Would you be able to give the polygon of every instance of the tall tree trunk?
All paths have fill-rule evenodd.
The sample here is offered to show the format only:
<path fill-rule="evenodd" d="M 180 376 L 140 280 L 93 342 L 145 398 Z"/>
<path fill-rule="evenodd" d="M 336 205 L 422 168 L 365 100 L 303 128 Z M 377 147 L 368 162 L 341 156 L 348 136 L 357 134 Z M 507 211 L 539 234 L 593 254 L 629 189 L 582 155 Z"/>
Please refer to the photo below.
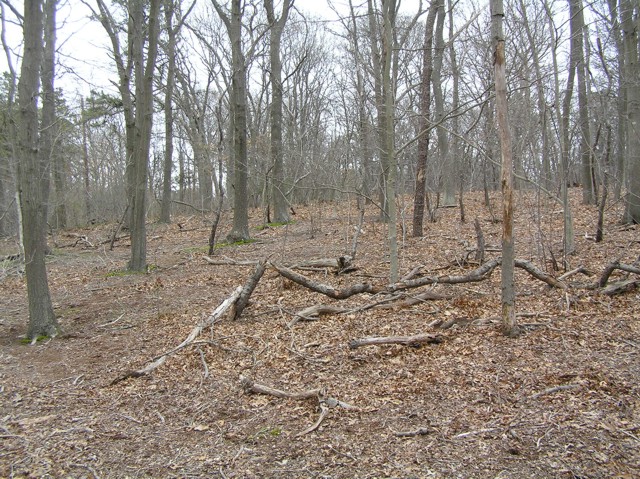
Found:
<path fill-rule="evenodd" d="M 431 0 L 426 20 L 423 53 L 423 63 L 422 68 L 419 127 L 418 152 L 416 167 L 416 184 L 414 198 L 413 229 L 413 237 L 419 237 L 423 236 L 423 228 L 426 188 L 426 169 L 429 151 L 430 135 L 431 80 L 433 68 L 433 38 L 436 15 L 440 0 Z"/>
<path fill-rule="evenodd" d="M 167 52 L 167 61 L 168 61 L 164 103 L 165 115 L 165 146 L 163 166 L 163 177 L 162 196 L 160 216 L 160 222 L 165 223 L 170 223 L 171 219 L 172 170 L 173 164 L 173 125 L 174 121 L 173 114 L 173 92 L 174 88 L 176 63 L 175 58 L 175 49 L 177 32 L 173 26 L 174 4 L 173 0 L 165 0 L 165 6 L 164 11 L 166 28 L 168 33 Z"/>
<path fill-rule="evenodd" d="M 46 7 L 47 29 L 46 47 L 43 47 L 43 0 L 24 0 L 24 52 L 18 89 L 19 123 L 18 134 L 19 180 L 21 209 L 23 217 L 23 233 L 29 314 L 28 337 L 35 340 L 40 336 L 56 336 L 59 328 L 53 310 L 48 283 L 45 261 L 45 254 L 47 247 L 47 208 L 50 182 L 49 160 L 48 151 L 39 143 L 38 104 L 40 85 L 39 77 L 45 49 L 48 55 L 55 55 L 55 0 L 50 0 Z M 50 57 L 47 62 L 45 80 L 47 84 L 44 91 L 53 92 L 54 74 Z M 43 106 L 47 111 L 43 120 L 44 132 L 53 118 L 51 114 L 52 99 L 45 99 Z"/>
<path fill-rule="evenodd" d="M 213 5 L 225 25 L 231 43 L 232 53 L 232 89 L 231 93 L 233 136 L 232 140 L 233 148 L 233 221 L 232 230 L 226 238 L 231 242 L 246 240 L 250 237 L 248 225 L 248 187 L 247 118 L 247 103 L 246 68 L 245 59 L 242 47 L 242 0 L 231 0 L 231 15 L 225 13 L 217 0 L 212 0 Z"/>
<path fill-rule="evenodd" d="M 136 113 L 134 162 L 135 172 L 135 189 L 132 203 L 131 246 L 131 257 L 129 263 L 129 269 L 133 271 L 146 271 L 147 266 L 146 257 L 146 212 L 149 156 L 153 116 L 153 82 L 158 43 L 159 29 L 158 25 L 160 5 L 161 0 L 150 0 L 150 8 L 148 20 L 148 29 L 147 56 L 145 62 L 144 55 L 144 41 L 142 4 L 141 0 L 135 0 L 141 4 L 135 9 L 139 17 L 134 44 L 134 65 L 136 88 Z"/>
<path fill-rule="evenodd" d="M 625 117 L 627 127 L 626 164 L 627 192 L 624 219 L 627 223 L 640 223 L 640 62 L 638 44 L 638 35 L 640 12 L 640 2 L 636 0 L 620 0 L 625 60 L 624 80 L 626 92 L 626 113 Z"/>
<path fill-rule="evenodd" d="M 83 176 L 84 189 L 83 193 L 85 214 L 85 219 L 88 224 L 92 219 L 91 199 L 90 182 L 90 172 L 88 146 L 88 132 L 87 125 L 88 119 L 85 110 L 84 97 L 81 97 L 81 116 L 82 138 Z"/>
<path fill-rule="evenodd" d="M 438 152 L 441 168 L 441 177 L 443 189 L 443 206 L 455 206 L 455 179 L 449 163 L 449 140 L 447 131 L 445 127 L 442 123 L 445 117 L 444 108 L 444 99 L 442 87 L 442 71 L 445 48 L 445 44 L 443 35 L 446 13 L 444 0 L 440 0 L 436 19 L 435 36 L 433 76 L 433 88 L 435 108 L 435 121 L 437 125 L 436 129 L 438 141 Z"/>
<path fill-rule="evenodd" d="M 265 7 L 270 25 L 270 74 L 272 94 L 272 99 L 270 112 L 271 130 L 271 153 L 273 168 L 272 196 L 274 204 L 274 221 L 280 223 L 289 222 L 288 204 L 284 192 L 284 162 L 282 133 L 283 103 L 282 74 L 282 67 L 280 55 L 281 38 L 293 0 L 284 0 L 280 17 L 276 20 L 273 0 L 264 0 Z"/>
<path fill-rule="evenodd" d="M 571 22 L 572 48 L 572 54 L 575 54 L 575 67 L 577 72 L 578 104 L 580 135 L 581 177 L 583 201 L 584 204 L 595 204 L 595 187 L 593 176 L 593 171 L 589 120 L 586 77 L 586 67 L 584 51 L 584 21 L 583 8 L 581 0 L 569 0 Z"/>
<path fill-rule="evenodd" d="M 385 122 L 383 134 L 384 142 L 384 157 L 386 161 L 383 165 L 384 188 L 385 202 L 388 207 L 388 238 L 390 261 L 390 282 L 395 283 L 398 278 L 399 269 L 398 258 L 396 201 L 397 161 L 395 154 L 395 138 L 394 119 L 395 103 L 394 86 L 392 77 L 393 43 L 393 31 L 395 26 L 396 0 L 382 0 L 383 19 L 384 25 L 383 30 L 382 53 L 383 64 L 382 79 L 382 86 L 384 102 L 384 118 Z"/>
<path fill-rule="evenodd" d="M 503 31 L 503 23 L 504 13 L 502 0 L 491 0 L 492 30 L 494 44 L 494 67 L 496 98 L 496 112 L 502 159 L 503 228 L 502 243 L 501 283 L 502 291 L 502 321 L 504 334 L 511 337 L 518 335 L 518 327 L 516 323 L 515 304 L 514 269 L 515 265 L 513 227 L 513 216 L 514 212 L 513 197 L 513 165 L 510 130 L 509 131 L 505 57 L 505 39 Z"/>

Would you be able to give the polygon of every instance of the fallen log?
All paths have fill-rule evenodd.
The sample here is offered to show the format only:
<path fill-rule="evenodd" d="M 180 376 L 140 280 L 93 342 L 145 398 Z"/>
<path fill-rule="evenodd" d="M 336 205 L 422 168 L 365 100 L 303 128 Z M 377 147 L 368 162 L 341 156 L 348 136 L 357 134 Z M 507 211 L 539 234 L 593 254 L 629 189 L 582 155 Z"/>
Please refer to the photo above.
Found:
<path fill-rule="evenodd" d="M 242 289 L 238 299 L 235 304 L 233 315 L 233 319 L 236 320 L 240 317 L 245 308 L 248 304 L 250 297 L 264 273 L 266 268 L 266 260 L 262 260 L 257 263 L 254 272 Z"/>
<path fill-rule="evenodd" d="M 368 283 L 359 283 L 342 290 L 337 290 L 329 285 L 318 282 L 311 279 L 290 269 L 271 262 L 271 266 L 282 276 L 315 292 L 323 294 L 334 299 L 345 299 L 357 294 L 366 293 L 374 293 L 378 292 L 374 286 Z"/>
<path fill-rule="evenodd" d="M 519 268 L 523 269 L 528 272 L 531 276 L 544 282 L 553 287 L 565 290 L 569 287 L 563 282 L 551 276 L 544 272 L 528 261 L 516 259 L 515 262 L 515 266 Z"/>
<path fill-rule="evenodd" d="M 414 347 L 419 347 L 424 344 L 438 344 L 442 342 L 442 338 L 440 336 L 428 334 L 420 334 L 412 336 L 375 337 L 370 337 L 352 340 L 349 344 L 349 349 L 355 349 L 364 346 L 373 345 L 396 344 Z"/>
<path fill-rule="evenodd" d="M 631 273 L 640 275 L 640 268 L 632 265 L 623 264 L 618 261 L 620 260 L 615 260 L 608 265 L 603 272 L 598 282 L 598 286 L 603 289 L 607 284 L 608 280 L 611 275 L 616 269 Z"/>
<path fill-rule="evenodd" d="M 201 333 L 206 328 L 211 326 L 221 318 L 238 299 L 242 291 L 243 287 L 237 287 L 231 295 L 226 299 L 203 321 L 191 330 L 187 338 L 174 348 L 152 359 L 148 365 L 141 369 L 128 372 L 114 379 L 110 384 L 114 385 L 128 378 L 133 378 L 147 375 L 159 367 L 172 355 L 190 345 Z"/>
<path fill-rule="evenodd" d="M 409 289 L 432 284 L 437 284 L 441 283 L 448 284 L 455 284 L 471 282 L 477 282 L 485 280 L 495 268 L 501 264 L 501 259 L 499 258 L 487 262 L 475 269 L 464 275 L 452 275 L 430 276 L 424 276 L 414 280 L 402 281 L 388 286 L 387 288 L 390 292 L 405 289 Z"/>

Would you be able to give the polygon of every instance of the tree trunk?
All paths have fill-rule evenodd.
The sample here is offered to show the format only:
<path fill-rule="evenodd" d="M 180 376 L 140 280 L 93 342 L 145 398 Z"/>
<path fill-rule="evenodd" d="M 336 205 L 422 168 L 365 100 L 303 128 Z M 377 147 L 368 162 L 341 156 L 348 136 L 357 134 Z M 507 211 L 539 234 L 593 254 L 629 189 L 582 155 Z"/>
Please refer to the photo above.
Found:
<path fill-rule="evenodd" d="M 438 8 L 439 0 L 431 0 L 426 22 L 425 29 L 421 88 L 419 127 L 418 152 L 416 166 L 416 184 L 414 198 L 413 229 L 413 237 L 419 237 L 423 236 L 423 228 L 426 188 L 426 169 L 429 150 L 430 134 L 431 79 L 433 67 L 433 37 L 436 15 Z"/>
<path fill-rule="evenodd" d="M 233 220 L 232 231 L 227 235 L 228 242 L 235 242 L 249 239 L 248 216 L 248 187 L 247 120 L 246 104 L 247 100 L 246 71 L 245 57 L 242 48 L 242 0 L 231 0 L 231 15 L 225 13 L 217 0 L 212 0 L 212 3 L 225 25 L 232 46 L 232 83 L 231 96 L 233 133 L 232 137 L 233 163 Z"/>
<path fill-rule="evenodd" d="M 58 332 L 58 324 L 54 314 L 49 290 L 45 260 L 45 253 L 47 246 L 47 209 L 49 190 L 49 158 L 40 147 L 38 135 L 38 101 L 40 88 L 39 75 L 43 59 L 43 0 L 24 0 L 24 51 L 18 90 L 19 115 L 18 120 L 18 166 L 21 210 L 23 217 L 23 233 L 29 314 L 28 337 L 34 340 L 41 336 L 55 336 Z M 55 1 L 51 0 L 46 7 L 47 17 L 46 53 L 53 55 L 55 51 L 55 14 Z M 54 74 L 52 70 L 46 74 L 47 91 L 53 91 Z M 46 121 L 51 121 L 50 112 L 48 120 L 43 119 L 43 127 Z"/>
<path fill-rule="evenodd" d="M 515 266 L 513 228 L 513 216 L 514 212 L 513 197 L 513 165 L 511 145 L 511 138 L 508 120 L 508 112 L 505 59 L 505 40 L 503 30 L 503 23 L 504 13 L 502 0 L 492 0 L 491 4 L 492 24 L 492 29 L 494 44 L 494 66 L 496 97 L 496 112 L 502 159 L 503 226 L 502 245 L 502 274 L 501 278 L 502 290 L 502 321 L 504 334 L 512 337 L 518 335 L 519 331 L 516 323 L 515 304 L 514 272 Z"/>
<path fill-rule="evenodd" d="M 583 202 L 585 204 L 595 204 L 595 190 L 594 185 L 590 132 L 586 78 L 586 66 L 585 62 L 583 33 L 584 31 L 584 19 L 582 2 L 579 0 L 569 0 L 570 12 L 570 16 L 572 24 L 571 30 L 572 40 L 572 52 L 575 44 L 575 67 L 577 72 L 580 137 L 581 175 Z"/>
<path fill-rule="evenodd" d="M 443 33 L 446 14 L 444 0 L 439 0 L 435 31 L 434 63 L 432 77 L 435 108 L 435 119 L 438 142 L 438 152 L 441 168 L 441 177 L 443 189 L 443 206 L 455 206 L 455 182 L 454 173 L 449 162 L 449 140 L 447 131 L 445 127 L 442 123 L 445 117 L 444 110 L 444 100 L 442 88 L 442 70 L 445 48 Z"/>
<path fill-rule="evenodd" d="M 160 218 L 160 222 L 169 224 L 171 220 L 172 171 L 173 163 L 173 94 L 175 79 L 175 71 L 176 67 L 175 54 L 176 37 L 177 33 L 173 26 L 174 3 L 173 0 L 165 0 L 165 21 L 168 34 L 168 40 L 166 49 L 167 57 L 167 76 L 165 90 L 164 111 L 165 109 L 165 147 L 163 167 L 163 177 L 162 196 Z"/>
<path fill-rule="evenodd" d="M 640 224 L 640 62 L 638 46 L 638 23 L 640 15 L 640 2 L 636 0 L 620 0 L 625 58 L 624 80 L 626 92 L 626 124 L 627 128 L 626 163 L 626 177 L 628 181 L 624 221 L 628 223 Z"/>
<path fill-rule="evenodd" d="M 83 173 L 83 183 L 84 188 L 83 195 L 84 200 L 85 220 L 88 224 L 92 219 L 91 201 L 90 182 L 90 172 L 88 146 L 88 132 L 87 125 L 88 119 L 85 110 L 84 97 L 81 97 L 81 109 L 82 145 Z"/>
<path fill-rule="evenodd" d="M 274 11 L 273 0 L 265 0 L 265 7 L 270 25 L 270 74 L 272 94 L 272 99 L 270 112 L 271 130 L 271 158 L 273 166 L 273 174 L 272 195 L 274 206 L 274 221 L 278 223 L 286 223 L 290 221 L 287 199 L 285 195 L 283 146 L 282 133 L 283 103 L 282 74 L 282 67 L 280 55 L 281 38 L 293 0 L 284 0 L 280 17 L 276 20 Z"/>
<path fill-rule="evenodd" d="M 129 269 L 133 271 L 146 271 L 146 198 L 148 179 L 148 169 L 153 113 L 153 81 L 159 34 L 158 22 L 159 18 L 160 0 L 151 0 L 148 21 L 148 33 L 147 56 L 145 62 L 144 55 L 144 43 L 142 3 L 135 7 L 137 12 L 140 16 L 136 26 L 136 32 L 133 52 L 136 89 L 136 114 L 134 163 L 135 169 L 135 192 L 132 203 L 131 246 L 131 258 L 129 262 Z"/>
<path fill-rule="evenodd" d="M 384 26 L 383 30 L 382 55 L 383 61 L 382 84 L 384 103 L 384 117 L 385 123 L 383 133 L 383 143 L 385 163 L 383 163 L 384 189 L 385 202 L 388 208 L 388 238 L 390 261 L 390 280 L 393 284 L 397 281 L 399 269 L 398 260 L 397 229 L 397 219 L 395 195 L 396 195 L 397 163 L 394 148 L 394 140 L 395 136 L 394 121 L 395 101 L 392 77 L 393 41 L 393 30 L 395 26 L 396 0 L 382 0 Z"/>

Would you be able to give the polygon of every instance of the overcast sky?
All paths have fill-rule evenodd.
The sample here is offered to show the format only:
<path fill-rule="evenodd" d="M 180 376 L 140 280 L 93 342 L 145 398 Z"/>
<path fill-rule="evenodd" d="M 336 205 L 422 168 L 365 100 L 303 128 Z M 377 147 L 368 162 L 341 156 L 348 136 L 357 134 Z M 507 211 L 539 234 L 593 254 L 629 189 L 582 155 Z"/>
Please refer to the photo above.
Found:
<path fill-rule="evenodd" d="M 114 70 L 113 63 L 108 54 L 108 40 L 101 26 L 96 22 L 89 19 L 90 10 L 78 0 L 61 0 L 57 19 L 59 27 L 57 43 L 59 53 L 58 64 L 57 87 L 61 87 L 68 96 L 78 92 L 87 95 L 91 88 L 114 90 L 110 80 L 117 80 L 108 73 Z M 348 4 L 348 0 L 296 0 L 295 5 L 301 12 L 330 20 L 336 20 L 336 14 L 329 6 L 330 1 L 336 9 L 343 11 Z M 14 52 L 12 60 L 15 68 L 20 69 L 16 56 L 21 53 L 20 47 L 22 34 L 21 29 L 14 25 L 7 24 L 8 33 L 6 37 Z M 406 13 L 417 13 L 420 0 L 401 0 L 401 10 Z M 0 53 L 0 71 L 7 71 L 8 67 L 4 53 Z M 6 19 L 12 18 L 12 14 L 5 8 Z M 356 6 L 364 0 L 353 0 Z"/>

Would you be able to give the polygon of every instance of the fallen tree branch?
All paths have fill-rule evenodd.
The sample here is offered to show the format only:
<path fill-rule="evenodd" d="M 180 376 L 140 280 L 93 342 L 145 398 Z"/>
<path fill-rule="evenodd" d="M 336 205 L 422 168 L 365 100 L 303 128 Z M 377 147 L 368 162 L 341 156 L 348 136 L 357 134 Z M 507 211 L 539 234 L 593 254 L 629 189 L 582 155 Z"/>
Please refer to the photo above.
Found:
<path fill-rule="evenodd" d="M 110 385 L 114 385 L 128 378 L 140 377 L 148 374 L 163 364 L 167 358 L 184 348 L 190 345 L 201 333 L 205 328 L 211 326 L 220 319 L 238 299 L 242 291 L 242 287 L 237 287 L 231 295 L 226 299 L 203 321 L 195 327 L 192 330 L 184 341 L 174 348 L 152 359 L 151 363 L 139 370 L 130 371 L 114 379 Z"/>
<path fill-rule="evenodd" d="M 271 266 L 282 276 L 313 291 L 320 293 L 335 299 L 345 299 L 357 294 L 364 293 L 376 293 L 376 289 L 373 285 L 366 283 L 359 283 L 342 290 L 337 290 L 329 285 L 317 282 L 305 276 L 295 272 L 290 269 L 283 266 L 271 263 Z"/>
<path fill-rule="evenodd" d="M 262 260 L 257 263 L 254 272 L 244 286 L 237 301 L 235 303 L 233 315 L 233 320 L 238 320 L 245 308 L 248 304 L 250 297 L 264 273 L 266 268 L 266 260 Z"/>
<path fill-rule="evenodd" d="M 442 338 L 440 336 L 428 334 L 420 334 L 412 336 L 373 337 L 352 340 L 349 344 L 349 349 L 355 349 L 364 346 L 371 345 L 398 344 L 414 347 L 418 347 L 424 344 L 438 344 L 442 342 Z"/>
<path fill-rule="evenodd" d="M 618 269 L 623 271 L 640 275 L 640 268 L 632 265 L 623 264 L 618 261 L 620 260 L 615 260 L 606 267 L 601 276 L 598 282 L 598 286 L 601 288 L 605 287 L 611 274 L 612 274 L 614 270 Z"/>
<path fill-rule="evenodd" d="M 359 409 L 349 404 L 330 397 L 325 397 L 326 392 L 321 388 L 297 392 L 291 392 L 278 389 L 255 382 L 246 376 L 240 375 L 240 381 L 243 388 L 246 393 L 253 393 L 269 395 L 285 399 L 289 399 L 302 400 L 314 398 L 318 400 L 318 406 L 320 409 L 320 415 L 317 421 L 311 426 L 297 434 L 296 437 L 302 436 L 314 431 L 318 428 L 330 410 L 336 407 L 341 407 L 347 409 Z"/>
<path fill-rule="evenodd" d="M 542 281 L 553 287 L 565 290 L 569 287 L 563 282 L 551 276 L 544 272 L 528 261 L 516 259 L 515 262 L 515 266 L 525 270 L 533 277 Z"/>
<path fill-rule="evenodd" d="M 321 305 L 315 305 L 304 309 L 296 313 L 294 319 L 287 325 L 289 328 L 296 324 L 299 320 L 310 321 L 314 321 L 318 319 L 321 315 L 328 314 L 338 314 L 343 313 L 349 311 L 348 309 L 341 308 L 333 306 L 320 304 Z"/>
<path fill-rule="evenodd" d="M 537 399 L 542 396 L 555 393 L 560 391 L 567 390 L 575 389 L 580 387 L 580 384 L 567 384 L 548 388 L 529 397 L 529 399 Z"/>
<path fill-rule="evenodd" d="M 433 432 L 433 429 L 425 427 L 422 427 L 415 430 L 409 431 L 402 431 L 394 432 L 394 436 L 399 437 L 413 437 L 421 435 L 427 435 Z"/>
<path fill-rule="evenodd" d="M 464 275 L 424 276 L 414 280 L 403 281 L 387 286 L 388 291 L 396 291 L 404 289 L 409 289 L 432 284 L 444 283 L 445 284 L 453 284 L 484 281 L 495 268 L 501 264 L 501 259 L 499 258 L 487 262 L 475 269 Z"/>
<path fill-rule="evenodd" d="M 304 399 L 317 398 L 322 395 L 322 389 L 315 389 L 297 392 L 290 392 L 273 388 L 253 381 L 253 380 L 243 375 L 240 375 L 240 382 L 245 392 L 269 395 L 285 399 L 294 399 L 299 400 Z"/>

